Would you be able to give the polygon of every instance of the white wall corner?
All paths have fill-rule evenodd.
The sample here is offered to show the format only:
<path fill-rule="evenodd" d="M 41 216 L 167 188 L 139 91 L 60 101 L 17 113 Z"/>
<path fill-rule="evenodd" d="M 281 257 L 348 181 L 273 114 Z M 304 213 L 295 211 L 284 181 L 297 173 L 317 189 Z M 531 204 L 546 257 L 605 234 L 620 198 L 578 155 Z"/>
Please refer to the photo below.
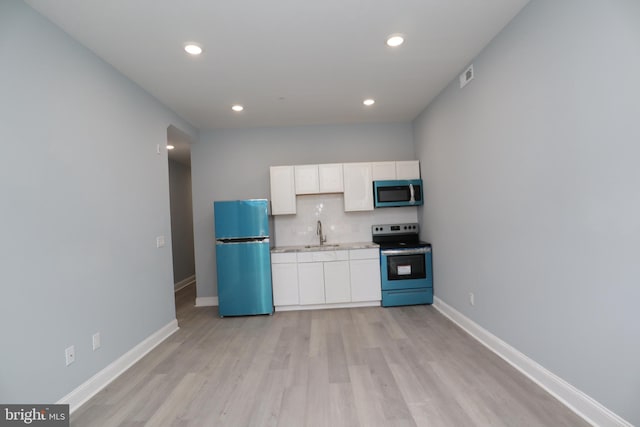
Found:
<path fill-rule="evenodd" d="M 214 306 L 218 306 L 218 297 L 196 297 L 195 307 L 199 307 Z"/>
<path fill-rule="evenodd" d="M 562 379 L 477 324 L 438 298 L 434 297 L 434 307 L 486 347 L 533 381 L 590 424 L 601 427 L 633 427 L 631 424 L 589 396 Z"/>
<path fill-rule="evenodd" d="M 179 329 L 177 320 L 174 319 L 138 344 L 130 350 L 58 401 L 57 404 L 70 404 L 70 413 L 72 413 L 103 389 L 148 353 L 174 333 Z"/>

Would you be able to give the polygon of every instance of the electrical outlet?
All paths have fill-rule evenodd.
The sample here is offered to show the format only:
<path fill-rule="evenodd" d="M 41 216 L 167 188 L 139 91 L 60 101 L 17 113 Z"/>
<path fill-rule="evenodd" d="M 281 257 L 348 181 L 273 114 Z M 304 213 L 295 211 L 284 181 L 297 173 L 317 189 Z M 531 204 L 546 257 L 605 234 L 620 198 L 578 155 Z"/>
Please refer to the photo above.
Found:
<path fill-rule="evenodd" d="M 159 236 L 156 238 L 156 242 L 157 248 L 161 248 L 165 246 L 165 237 L 163 236 Z"/>
<path fill-rule="evenodd" d="M 469 295 L 469 302 L 471 306 L 474 306 L 475 304 L 475 300 L 474 293 L 470 292 Z"/>
<path fill-rule="evenodd" d="M 101 339 L 99 331 L 92 336 L 92 346 L 94 351 L 101 347 Z"/>
<path fill-rule="evenodd" d="M 75 360 L 75 348 L 73 345 L 65 349 L 65 354 L 66 366 L 68 366 L 74 362 Z"/>

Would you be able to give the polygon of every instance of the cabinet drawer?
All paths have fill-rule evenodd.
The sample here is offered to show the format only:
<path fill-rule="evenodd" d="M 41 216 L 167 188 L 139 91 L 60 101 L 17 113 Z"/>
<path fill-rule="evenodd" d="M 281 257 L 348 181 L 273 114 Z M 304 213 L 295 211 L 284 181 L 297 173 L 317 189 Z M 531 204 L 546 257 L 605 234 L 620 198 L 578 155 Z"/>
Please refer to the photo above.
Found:
<path fill-rule="evenodd" d="M 378 259 L 380 255 L 378 248 L 372 248 L 368 249 L 355 249 L 349 251 L 349 255 L 350 259 L 354 260 L 361 259 Z"/>
<path fill-rule="evenodd" d="M 271 261 L 273 264 L 284 263 L 296 263 L 297 261 L 295 252 L 291 252 L 289 253 L 272 253 L 271 256 Z"/>
<path fill-rule="evenodd" d="M 312 262 L 314 261 L 313 256 L 313 252 L 299 252 L 297 253 L 296 254 L 296 258 L 298 263 L 305 263 Z"/>
<path fill-rule="evenodd" d="M 297 252 L 297 262 L 300 263 L 315 262 L 319 262 L 340 261 L 349 259 L 349 255 L 347 250 L 343 250 L 333 251 L 329 250 L 327 251 L 303 252 Z"/>
<path fill-rule="evenodd" d="M 419 288 L 417 289 L 410 289 L 386 291 L 382 291 L 382 307 L 422 304 L 433 304 L 433 288 Z"/>
<path fill-rule="evenodd" d="M 348 250 L 340 250 L 338 251 L 326 251 L 312 252 L 313 257 L 313 261 L 319 262 L 338 261 L 345 261 L 349 259 Z"/>

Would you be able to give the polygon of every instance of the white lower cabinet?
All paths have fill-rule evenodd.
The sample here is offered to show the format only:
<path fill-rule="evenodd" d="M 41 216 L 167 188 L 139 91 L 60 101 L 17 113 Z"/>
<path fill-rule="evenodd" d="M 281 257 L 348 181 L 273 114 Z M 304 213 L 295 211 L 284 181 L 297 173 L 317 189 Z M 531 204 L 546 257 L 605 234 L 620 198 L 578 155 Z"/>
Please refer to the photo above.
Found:
<path fill-rule="evenodd" d="M 351 289 L 350 284 L 349 261 L 337 261 L 335 262 L 327 262 L 323 263 L 324 271 L 324 277 L 325 297 L 326 303 L 342 303 L 351 301 Z"/>
<path fill-rule="evenodd" d="M 298 263 L 298 280 L 300 303 L 301 305 L 318 304 L 325 304 L 324 280 L 323 267 L 323 262 L 311 262 L 307 263 Z"/>
<path fill-rule="evenodd" d="M 309 308 L 340 307 L 378 305 L 381 299 L 379 259 L 379 250 L 375 248 L 331 251 L 272 253 L 272 270 L 274 305 L 277 310 L 292 310 Z"/>
<path fill-rule="evenodd" d="M 360 249 L 350 251 L 350 271 L 351 299 L 354 302 L 367 301 L 377 301 L 381 300 L 380 256 L 378 249 Z"/>
<path fill-rule="evenodd" d="M 364 301 L 381 300 L 381 294 L 380 273 L 379 262 L 376 258 L 375 260 L 366 259 L 364 260 L 350 260 L 351 300 L 355 302 L 360 301 Z"/>
<path fill-rule="evenodd" d="M 274 306 L 280 306 L 299 305 L 298 267 L 295 253 L 283 253 L 281 254 L 272 254 L 272 278 L 273 298 Z"/>

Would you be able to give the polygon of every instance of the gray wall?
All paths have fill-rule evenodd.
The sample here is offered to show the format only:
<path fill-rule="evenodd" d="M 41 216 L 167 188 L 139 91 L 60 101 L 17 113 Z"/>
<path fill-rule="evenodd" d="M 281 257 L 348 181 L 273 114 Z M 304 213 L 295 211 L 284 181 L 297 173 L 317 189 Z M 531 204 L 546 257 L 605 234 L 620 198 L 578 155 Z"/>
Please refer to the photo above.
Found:
<path fill-rule="evenodd" d="M 190 166 L 181 163 L 176 161 L 169 160 L 170 207 L 171 217 L 171 232 L 173 263 L 173 275 L 175 284 L 194 275 L 195 271 L 193 225 L 191 170 Z"/>
<path fill-rule="evenodd" d="M 268 128 L 244 130 L 222 130 L 203 133 L 197 143 L 192 146 L 192 171 L 197 291 L 198 297 L 209 297 L 217 295 L 213 227 L 213 201 L 253 198 L 269 198 L 269 166 L 280 165 L 389 160 L 407 160 L 415 158 L 411 124 L 378 124 L 373 125 L 308 126 L 287 128 Z"/>
<path fill-rule="evenodd" d="M 175 319 L 171 262 L 167 154 L 156 155 L 156 144 L 166 145 L 168 126 L 172 123 L 193 134 L 194 130 L 135 85 L 20 1 L 1 1 L 0 8 L 0 139 L 3 151 L 0 157 L 0 221 L 2 282 L 0 289 L 0 334 L 3 343 L 0 353 L 0 403 L 56 402 L 154 332 Z M 65 368 L 64 348 L 76 345 L 76 362 Z M 94 332 L 102 332 L 102 348 L 95 352 L 90 348 Z M 167 236 L 167 246 L 161 250 L 154 247 L 157 235 Z"/>
<path fill-rule="evenodd" d="M 426 183 L 425 205 L 421 212 L 424 237 L 434 244 L 435 295 L 494 334 L 634 424 L 640 425 L 640 320 L 637 307 L 640 300 L 640 108 L 638 78 L 640 74 L 640 1 L 533 0 L 474 61 L 475 79 L 462 91 L 455 80 L 414 123 L 417 153 Z M 468 292 L 475 292 L 475 307 L 468 304 Z"/>

